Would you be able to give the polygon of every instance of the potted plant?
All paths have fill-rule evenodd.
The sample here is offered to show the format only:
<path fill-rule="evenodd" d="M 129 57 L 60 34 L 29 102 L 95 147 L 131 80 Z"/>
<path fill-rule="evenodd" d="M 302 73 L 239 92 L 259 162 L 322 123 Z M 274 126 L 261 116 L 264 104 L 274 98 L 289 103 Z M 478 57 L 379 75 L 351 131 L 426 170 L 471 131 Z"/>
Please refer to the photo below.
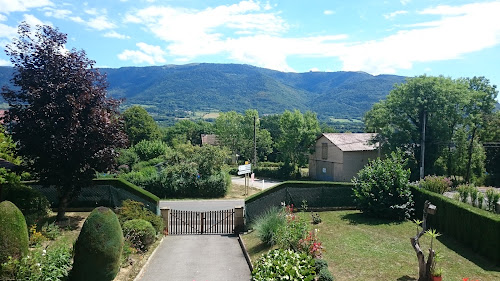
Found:
<path fill-rule="evenodd" d="M 436 269 L 436 267 L 432 269 L 431 272 L 432 277 L 432 281 L 442 281 L 442 268 L 437 267 Z"/>

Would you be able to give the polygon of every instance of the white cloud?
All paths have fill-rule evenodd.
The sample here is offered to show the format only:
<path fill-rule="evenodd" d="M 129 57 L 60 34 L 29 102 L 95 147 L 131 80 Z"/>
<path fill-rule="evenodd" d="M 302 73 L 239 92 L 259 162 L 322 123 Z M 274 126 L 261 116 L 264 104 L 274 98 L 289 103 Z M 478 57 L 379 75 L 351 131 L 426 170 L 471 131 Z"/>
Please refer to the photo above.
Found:
<path fill-rule="evenodd" d="M 7 19 L 7 17 L 5 15 L 1 14 L 0 15 L 0 21 L 6 21 Z"/>
<path fill-rule="evenodd" d="M 336 13 L 332 10 L 326 10 L 322 13 L 324 13 L 324 15 L 332 15 Z"/>
<path fill-rule="evenodd" d="M 383 15 L 385 19 L 391 19 L 399 15 L 409 14 L 408 13 L 408 11 L 400 10 L 398 11 L 397 11 L 387 14 Z"/>
<path fill-rule="evenodd" d="M 73 16 L 75 17 L 69 17 L 69 19 L 77 23 L 83 23 L 85 22 L 82 18 L 78 16 Z"/>
<path fill-rule="evenodd" d="M 13 27 L 0 23 L 0 38 L 5 38 L 9 40 L 17 36 L 17 28 L 15 27 Z M 2 45 L 4 45 L 3 43 Z"/>
<path fill-rule="evenodd" d="M 402 5 L 406 5 L 412 1 L 410 0 L 400 0 L 400 2 Z"/>
<path fill-rule="evenodd" d="M 130 36 L 124 35 L 117 32 L 113 30 L 113 31 L 108 32 L 103 35 L 105 37 L 111 38 L 124 39 L 130 39 Z"/>
<path fill-rule="evenodd" d="M 72 14 L 71 10 L 46 8 L 46 12 L 43 14 L 48 17 L 52 17 L 60 19 L 64 19 L 70 17 L 68 16 Z"/>
<path fill-rule="evenodd" d="M 89 20 L 86 24 L 90 27 L 97 30 L 104 30 L 109 29 L 116 28 L 116 25 L 110 21 L 107 17 L 103 15 L 100 15 L 96 17 Z"/>
<path fill-rule="evenodd" d="M 35 27 L 37 25 L 47 25 L 51 26 L 53 25 L 49 22 L 44 22 L 33 15 L 29 14 L 24 14 L 24 18 L 23 20 L 28 23 L 31 27 Z"/>
<path fill-rule="evenodd" d="M 500 6 L 500 2 L 492 2 L 488 3 L 477 3 L 460 6 L 442 6 L 422 11 L 421 14 L 441 16 L 439 20 L 425 23 L 420 23 L 413 29 L 402 30 L 390 36 L 381 39 L 349 46 L 344 54 L 340 54 L 340 58 L 344 63 L 343 70 L 361 70 L 376 74 L 383 73 L 395 73 L 397 69 L 411 69 L 414 62 L 426 62 L 456 59 L 468 53 L 474 52 L 500 44 Z"/>
<path fill-rule="evenodd" d="M 135 63 L 146 63 L 152 65 L 159 63 L 164 63 L 166 62 L 165 58 L 166 52 L 162 50 L 160 46 L 155 46 L 140 42 L 135 45 L 141 50 L 126 50 L 119 54 L 118 57 L 121 60 L 131 60 Z"/>
<path fill-rule="evenodd" d="M 1 59 L 0 60 L 0 66 L 10 66 L 12 65 L 9 61 Z"/>
<path fill-rule="evenodd" d="M 27 11 L 32 8 L 35 8 L 54 5 L 51 1 L 47 0 L 0 0 L 0 2 L 1 12 L 5 13 L 16 12 L 23 12 Z"/>

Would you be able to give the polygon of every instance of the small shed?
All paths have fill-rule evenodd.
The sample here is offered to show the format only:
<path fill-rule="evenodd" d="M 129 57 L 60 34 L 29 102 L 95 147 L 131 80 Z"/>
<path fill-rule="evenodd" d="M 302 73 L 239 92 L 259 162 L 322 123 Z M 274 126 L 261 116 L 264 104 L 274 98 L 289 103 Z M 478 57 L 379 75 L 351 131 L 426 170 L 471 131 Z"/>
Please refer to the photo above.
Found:
<path fill-rule="evenodd" d="M 370 159 L 375 159 L 379 156 L 378 143 L 371 143 L 377 134 L 369 133 L 323 133 L 316 141 L 314 153 L 309 156 L 309 174 L 311 178 L 317 180 L 343 182 L 348 182 L 367 164 Z"/>

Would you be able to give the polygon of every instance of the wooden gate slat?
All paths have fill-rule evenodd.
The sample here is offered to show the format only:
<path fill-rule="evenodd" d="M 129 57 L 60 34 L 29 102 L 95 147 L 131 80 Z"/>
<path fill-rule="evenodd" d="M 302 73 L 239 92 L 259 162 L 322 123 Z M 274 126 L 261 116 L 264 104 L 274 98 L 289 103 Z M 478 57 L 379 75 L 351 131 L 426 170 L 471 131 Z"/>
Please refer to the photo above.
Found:
<path fill-rule="evenodd" d="M 230 234 L 234 232 L 234 209 L 201 212 L 177 210 L 173 209 L 169 213 L 167 221 L 169 225 L 169 234 L 173 235 L 190 234 Z"/>

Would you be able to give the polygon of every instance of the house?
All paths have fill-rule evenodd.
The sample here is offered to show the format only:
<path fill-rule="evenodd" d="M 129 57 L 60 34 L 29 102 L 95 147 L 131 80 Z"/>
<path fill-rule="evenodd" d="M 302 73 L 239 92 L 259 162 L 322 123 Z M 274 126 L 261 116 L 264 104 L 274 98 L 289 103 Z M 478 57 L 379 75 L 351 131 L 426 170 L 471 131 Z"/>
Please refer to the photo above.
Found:
<path fill-rule="evenodd" d="M 379 155 L 378 143 L 372 144 L 371 140 L 377 135 L 369 133 L 323 133 L 316 141 L 314 153 L 309 156 L 309 174 L 312 179 L 328 181 L 348 182 L 367 164 L 370 159 L 376 159 Z"/>

